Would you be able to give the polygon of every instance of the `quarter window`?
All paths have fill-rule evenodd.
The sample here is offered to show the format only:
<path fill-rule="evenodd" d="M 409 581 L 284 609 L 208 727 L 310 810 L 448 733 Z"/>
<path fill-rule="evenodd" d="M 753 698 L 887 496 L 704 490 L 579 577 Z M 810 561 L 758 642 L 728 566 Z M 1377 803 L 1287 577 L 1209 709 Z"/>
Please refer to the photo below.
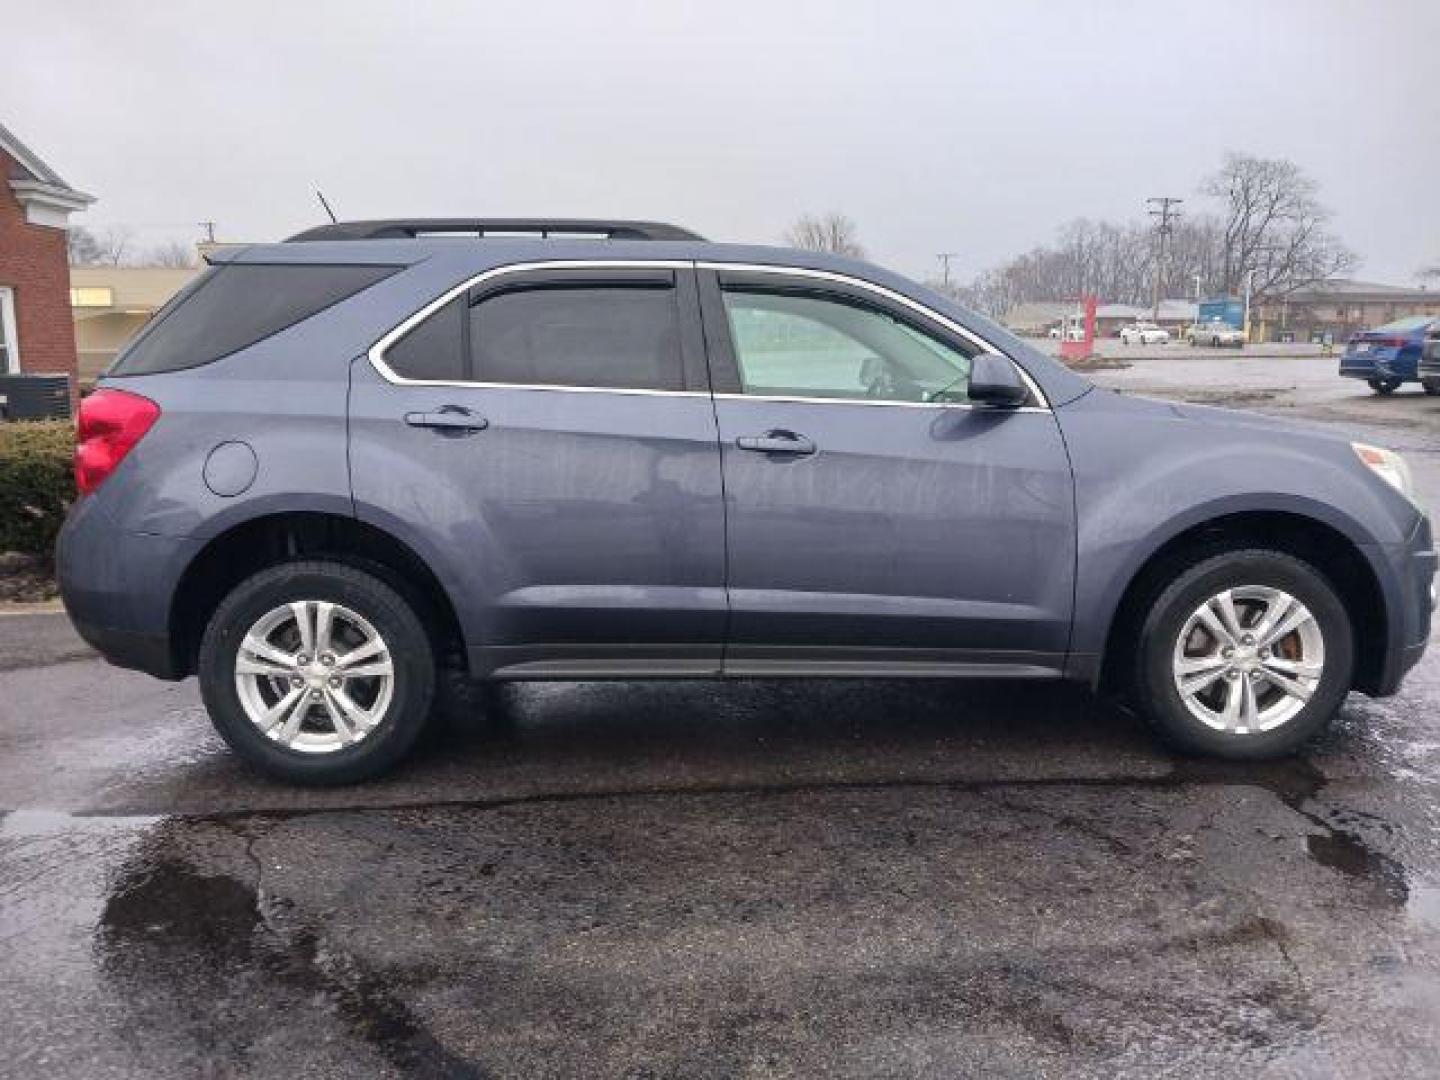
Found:
<path fill-rule="evenodd" d="M 472 377 L 481 382 L 527 385 L 667 390 L 683 390 L 679 311 L 673 286 L 587 286 L 533 287 L 486 296 L 471 308 L 469 331 Z"/>
<path fill-rule="evenodd" d="M 463 337 L 465 312 L 464 299 L 457 299 L 445 305 L 422 321 L 387 349 L 384 354 L 385 364 L 402 378 L 415 380 L 458 381 L 466 378 Z"/>
<path fill-rule="evenodd" d="M 811 293 L 725 289 L 723 296 L 744 393 L 753 395 L 815 397 L 899 402 L 966 401 L 970 356 L 883 311 L 836 296 Z"/>
<path fill-rule="evenodd" d="M 153 374 L 197 367 L 233 354 L 315 315 L 398 271 L 396 267 L 294 264 L 272 265 L 230 263 L 208 269 L 164 306 L 118 357 L 107 374 L 121 376 Z"/>

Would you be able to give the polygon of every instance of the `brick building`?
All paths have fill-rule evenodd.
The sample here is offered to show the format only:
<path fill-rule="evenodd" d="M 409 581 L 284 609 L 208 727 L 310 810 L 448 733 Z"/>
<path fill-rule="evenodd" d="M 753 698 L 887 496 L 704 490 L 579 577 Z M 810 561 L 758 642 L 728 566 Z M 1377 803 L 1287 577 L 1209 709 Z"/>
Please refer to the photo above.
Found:
<path fill-rule="evenodd" d="M 76 345 L 71 310 L 67 244 L 68 214 L 84 209 L 94 198 L 70 187 L 56 172 L 0 124 L 0 373 L 66 373 L 74 380 L 76 373 Z"/>

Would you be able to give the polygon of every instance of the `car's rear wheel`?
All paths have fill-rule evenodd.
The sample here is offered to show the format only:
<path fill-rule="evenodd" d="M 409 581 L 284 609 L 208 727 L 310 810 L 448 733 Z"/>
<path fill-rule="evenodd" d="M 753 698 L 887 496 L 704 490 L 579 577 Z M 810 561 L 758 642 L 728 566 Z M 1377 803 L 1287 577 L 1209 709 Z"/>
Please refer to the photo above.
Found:
<path fill-rule="evenodd" d="M 1315 567 L 1284 553 L 1257 549 L 1228 552 L 1208 558 L 1178 575 L 1155 600 L 1142 624 L 1136 674 L 1141 707 L 1165 739 L 1184 751 L 1242 759 L 1268 758 L 1289 753 L 1324 727 L 1338 709 L 1350 687 L 1354 661 L 1353 633 L 1345 607 L 1328 581 Z"/>
<path fill-rule="evenodd" d="M 1402 380 L 1397 378 L 1375 378 L 1367 381 L 1371 389 L 1378 394 L 1385 395 L 1391 394 L 1402 385 Z"/>
<path fill-rule="evenodd" d="M 1428 379 L 1422 381 L 1422 386 L 1426 394 L 1431 395 L 1440 395 L 1440 380 L 1432 380 Z"/>
<path fill-rule="evenodd" d="M 238 585 L 218 607 L 203 636 L 198 666 L 202 695 L 216 729 L 236 752 L 263 771 L 293 782 L 313 784 L 350 783 L 373 776 L 393 766 L 410 750 L 426 722 L 434 692 L 435 664 L 429 638 L 408 601 L 379 578 L 344 564 L 317 561 L 285 564 L 262 571 Z"/>

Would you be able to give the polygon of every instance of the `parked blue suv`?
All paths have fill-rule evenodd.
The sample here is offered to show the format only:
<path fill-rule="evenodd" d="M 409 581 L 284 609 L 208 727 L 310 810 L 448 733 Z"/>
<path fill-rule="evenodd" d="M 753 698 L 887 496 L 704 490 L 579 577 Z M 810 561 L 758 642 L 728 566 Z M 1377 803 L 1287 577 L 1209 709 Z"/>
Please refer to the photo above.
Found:
<path fill-rule="evenodd" d="M 1186 750 L 1253 759 L 1287 752 L 1326 724 L 1349 690 L 1392 694 L 1427 642 L 1437 554 L 1398 455 L 1253 416 L 1105 392 L 952 301 L 868 264 L 804 251 L 712 244 L 673 226 L 631 222 L 469 221 L 350 222 L 221 255 L 128 346 L 81 408 L 76 463 L 80 496 L 60 539 L 64 601 L 81 634 L 113 662 L 172 680 L 196 674 L 215 726 L 237 752 L 266 771 L 300 782 L 353 782 L 398 762 L 426 723 L 440 673 L 494 680 L 909 676 L 1067 679 L 1125 691 L 1169 741 Z"/>

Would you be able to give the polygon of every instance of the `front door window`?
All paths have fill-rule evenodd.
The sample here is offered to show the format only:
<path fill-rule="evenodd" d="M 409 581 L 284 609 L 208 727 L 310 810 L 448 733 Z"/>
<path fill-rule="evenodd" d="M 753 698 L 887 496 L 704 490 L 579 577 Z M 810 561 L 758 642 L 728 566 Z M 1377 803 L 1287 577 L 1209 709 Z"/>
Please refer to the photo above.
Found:
<path fill-rule="evenodd" d="M 791 292 L 768 292 L 726 289 L 723 295 L 743 391 L 755 396 L 822 398 L 918 403 L 966 400 L 970 357 L 883 312 L 837 297 Z"/>

